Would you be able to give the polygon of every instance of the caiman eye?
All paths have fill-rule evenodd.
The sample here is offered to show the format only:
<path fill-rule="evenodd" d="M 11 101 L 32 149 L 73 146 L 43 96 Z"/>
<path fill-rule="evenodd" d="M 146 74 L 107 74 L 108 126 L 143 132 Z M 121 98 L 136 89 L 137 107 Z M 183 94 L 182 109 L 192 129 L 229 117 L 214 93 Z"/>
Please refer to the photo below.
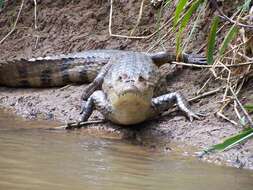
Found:
<path fill-rule="evenodd" d="M 122 77 L 120 75 L 117 80 L 120 81 L 122 81 Z"/>
<path fill-rule="evenodd" d="M 138 80 L 141 82 L 146 80 L 141 76 L 139 76 Z"/>

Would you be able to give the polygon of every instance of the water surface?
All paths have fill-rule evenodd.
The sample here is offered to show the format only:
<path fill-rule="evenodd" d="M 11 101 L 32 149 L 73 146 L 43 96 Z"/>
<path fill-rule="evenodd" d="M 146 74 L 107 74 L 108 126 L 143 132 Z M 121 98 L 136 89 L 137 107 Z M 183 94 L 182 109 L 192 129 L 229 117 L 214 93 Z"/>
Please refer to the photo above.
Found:
<path fill-rule="evenodd" d="M 81 189 L 90 190 L 109 190 L 113 189 L 118 190 L 147 190 L 151 189 L 184 190 L 195 190 L 199 189 L 212 190 L 253 190 L 253 172 L 251 171 L 225 167 L 219 167 L 214 165 L 201 162 L 196 159 L 182 156 L 181 153 L 169 153 L 153 151 L 142 146 L 134 145 L 126 141 L 90 136 L 80 132 L 50 131 L 41 128 L 55 125 L 54 123 L 42 122 L 30 122 L 24 121 L 6 113 L 0 112 L 0 190 L 49 190 L 57 189 L 66 190 L 77 190 Z"/>

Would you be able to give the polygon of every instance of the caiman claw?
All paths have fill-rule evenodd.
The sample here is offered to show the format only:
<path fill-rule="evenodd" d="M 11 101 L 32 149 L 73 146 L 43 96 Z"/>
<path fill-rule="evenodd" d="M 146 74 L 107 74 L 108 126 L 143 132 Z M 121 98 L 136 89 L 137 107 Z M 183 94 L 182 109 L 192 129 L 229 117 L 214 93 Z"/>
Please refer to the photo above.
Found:
<path fill-rule="evenodd" d="M 183 56 L 183 58 L 185 62 L 199 65 L 206 65 L 207 63 L 206 57 L 198 55 L 190 54 L 188 54 L 184 53 Z"/>
<path fill-rule="evenodd" d="M 187 112 L 186 115 L 190 121 L 191 123 L 194 119 L 201 120 L 208 115 L 201 113 L 196 112 L 198 113 L 195 113 L 191 111 L 189 112 Z"/>

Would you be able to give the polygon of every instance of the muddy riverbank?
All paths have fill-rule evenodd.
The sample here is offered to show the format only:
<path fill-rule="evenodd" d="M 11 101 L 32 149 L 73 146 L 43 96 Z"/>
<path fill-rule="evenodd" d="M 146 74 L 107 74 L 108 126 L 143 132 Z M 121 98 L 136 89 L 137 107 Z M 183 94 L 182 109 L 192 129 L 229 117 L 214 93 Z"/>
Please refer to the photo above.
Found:
<path fill-rule="evenodd" d="M 97 1 L 97 4 L 90 0 L 78 1 L 57 1 L 48 0 L 44 1 L 38 1 L 37 18 L 38 29 L 34 29 L 33 5 L 33 1 L 25 3 L 15 32 L 0 45 L 0 49 L 1 61 L 8 59 L 33 57 L 80 51 L 87 49 L 130 49 L 136 51 L 145 51 L 151 48 L 153 44 L 157 41 L 157 38 L 139 40 L 110 37 L 108 33 L 108 25 L 110 4 L 106 1 Z M 146 146 L 162 149 L 167 147 L 171 141 L 181 142 L 188 145 L 195 146 L 197 150 L 201 150 L 221 141 L 226 137 L 230 136 L 239 132 L 241 128 L 233 125 L 218 118 L 214 114 L 219 107 L 222 94 L 218 94 L 203 99 L 192 104 L 193 109 L 209 114 L 204 120 L 200 121 L 189 122 L 179 113 L 174 114 L 137 126 L 135 130 L 121 128 L 110 123 L 101 124 L 92 127 L 108 134 L 112 134 L 121 138 L 135 138 L 137 143 L 141 143 Z M 70 85 L 62 88 L 42 89 L 17 89 L 2 87 L 0 89 L 0 106 L 11 110 L 17 114 L 28 119 L 37 119 L 56 120 L 62 122 L 79 119 L 80 97 L 85 85 Z M 232 166 L 253 169 L 253 141 L 248 141 L 242 145 L 223 153 L 218 153 L 204 157 L 205 160 L 219 164 L 226 164 Z M 140 5 L 140 1 L 121 1 L 115 2 L 113 16 L 113 32 L 121 34 L 127 34 L 134 28 Z M 207 70 L 199 70 L 183 69 L 179 73 L 173 74 L 168 83 L 168 87 L 170 91 L 182 91 L 188 98 L 193 97 L 197 90 L 202 86 L 205 81 L 203 77 Z M 147 3 L 145 3 L 142 19 L 135 34 L 145 36 L 151 34 L 156 30 L 157 24 L 157 10 L 153 8 Z M 1 28 L 0 39 L 4 37 L 11 28 L 13 20 L 17 14 L 21 1 L 7 1 L 7 5 L 1 12 L 0 24 Z M 189 45 L 189 49 L 198 50 L 205 38 L 207 28 L 204 21 L 201 32 L 199 31 L 196 42 Z M 163 43 L 165 47 L 173 47 L 175 42 L 173 37 L 172 39 Z M 252 82 L 247 85 L 248 90 L 242 95 L 248 97 L 253 88 Z M 163 14 L 163 19 L 167 19 L 170 15 L 169 9 Z M 209 87 L 209 90 L 220 86 L 217 83 Z M 94 113 L 93 118 L 101 117 L 100 113 Z M 161 47 L 155 47 L 151 51 L 160 51 Z"/>

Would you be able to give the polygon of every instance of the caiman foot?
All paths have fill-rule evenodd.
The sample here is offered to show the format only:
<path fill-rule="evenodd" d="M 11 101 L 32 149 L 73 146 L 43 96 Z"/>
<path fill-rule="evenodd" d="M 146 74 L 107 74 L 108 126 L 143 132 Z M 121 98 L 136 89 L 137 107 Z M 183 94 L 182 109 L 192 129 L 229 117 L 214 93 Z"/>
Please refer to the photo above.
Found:
<path fill-rule="evenodd" d="M 81 117 L 80 122 L 84 122 L 87 121 L 90 116 L 95 109 L 102 113 L 105 117 L 106 116 L 111 113 L 112 108 L 111 107 L 107 99 L 106 100 L 106 96 L 103 91 L 99 90 L 97 90 L 90 96 L 86 102 L 84 101 L 82 101 L 81 110 L 80 115 L 81 113 Z"/>
<path fill-rule="evenodd" d="M 190 110 L 189 112 L 185 112 L 185 113 L 187 117 L 190 121 L 191 123 L 194 119 L 201 120 L 205 117 L 206 117 L 206 114 L 201 113 L 197 112 L 194 112 Z"/>
<path fill-rule="evenodd" d="M 172 93 L 166 94 L 152 99 L 152 103 L 154 111 L 155 112 L 161 113 L 172 107 L 170 106 L 176 103 L 180 110 L 184 113 L 191 122 L 195 119 L 200 120 L 204 117 L 205 117 L 205 114 L 200 113 L 192 111 L 188 102 L 182 93 L 178 92 L 174 92 Z"/>
<path fill-rule="evenodd" d="M 201 55 L 188 54 L 184 53 L 182 57 L 183 57 L 183 60 L 181 60 L 187 63 L 195 64 L 200 65 L 206 65 L 207 63 L 206 57 L 200 56 Z"/>

